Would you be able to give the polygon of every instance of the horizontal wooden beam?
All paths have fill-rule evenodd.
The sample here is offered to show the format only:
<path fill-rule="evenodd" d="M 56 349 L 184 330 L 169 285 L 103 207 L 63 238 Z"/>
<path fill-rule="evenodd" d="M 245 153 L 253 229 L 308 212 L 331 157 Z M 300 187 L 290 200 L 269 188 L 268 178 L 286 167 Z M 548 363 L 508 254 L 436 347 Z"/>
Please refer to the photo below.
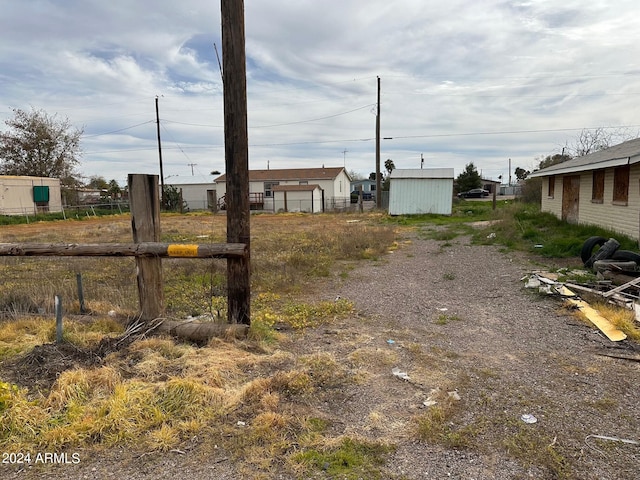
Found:
<path fill-rule="evenodd" d="M 244 243 L 199 244 L 174 244 L 151 242 L 142 243 L 126 244 L 115 243 L 111 244 L 47 244 L 25 243 L 16 244 L 0 243 L 0 256 L 116 256 L 190 258 L 240 258 L 246 256 L 247 248 Z"/>

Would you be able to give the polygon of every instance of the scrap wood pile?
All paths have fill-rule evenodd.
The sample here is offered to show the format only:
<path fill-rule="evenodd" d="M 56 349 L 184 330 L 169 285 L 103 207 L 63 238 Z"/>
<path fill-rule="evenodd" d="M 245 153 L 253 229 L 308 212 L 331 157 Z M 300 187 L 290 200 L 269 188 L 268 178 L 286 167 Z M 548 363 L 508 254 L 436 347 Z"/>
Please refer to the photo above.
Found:
<path fill-rule="evenodd" d="M 578 282 L 558 282 L 559 275 L 547 272 L 534 272 L 525 278 L 527 288 L 536 288 L 543 293 L 562 296 L 570 307 L 579 309 L 610 341 L 618 342 L 627 338 L 626 334 L 618 329 L 586 302 L 584 298 L 593 299 L 615 304 L 634 311 L 636 321 L 640 323 L 640 253 L 619 249 L 620 245 L 614 238 L 607 239 L 603 237 L 591 237 L 582 245 L 581 258 L 585 267 L 592 270 L 596 275 L 596 280 L 582 284 Z M 582 272 L 586 276 L 587 272 L 573 271 L 574 276 L 579 277 Z"/>

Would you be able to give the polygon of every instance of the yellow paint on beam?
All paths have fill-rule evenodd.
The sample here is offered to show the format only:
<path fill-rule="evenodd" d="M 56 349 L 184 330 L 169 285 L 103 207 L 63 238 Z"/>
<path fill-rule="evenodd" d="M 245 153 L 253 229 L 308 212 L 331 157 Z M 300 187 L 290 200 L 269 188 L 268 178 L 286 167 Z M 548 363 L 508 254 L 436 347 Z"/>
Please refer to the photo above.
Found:
<path fill-rule="evenodd" d="M 198 245 L 184 244 L 170 244 L 167 249 L 168 256 L 183 257 L 197 257 L 198 253 Z"/>
<path fill-rule="evenodd" d="M 608 320 L 586 302 L 582 300 L 569 298 L 566 301 L 580 310 L 587 318 L 590 321 L 612 341 L 620 341 L 627 338 L 626 334 L 618 329 Z"/>

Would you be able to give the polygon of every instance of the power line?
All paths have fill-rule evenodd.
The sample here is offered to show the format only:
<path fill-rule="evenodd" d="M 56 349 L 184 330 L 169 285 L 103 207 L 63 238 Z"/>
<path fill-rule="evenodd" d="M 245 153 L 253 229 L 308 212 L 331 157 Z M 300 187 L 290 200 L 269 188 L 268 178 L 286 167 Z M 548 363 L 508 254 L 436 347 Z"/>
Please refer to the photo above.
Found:
<path fill-rule="evenodd" d="M 630 125 L 609 126 L 601 127 L 580 127 L 553 129 L 527 130 L 502 131 L 490 132 L 472 132 L 416 135 L 396 136 L 388 136 L 383 138 L 383 140 L 426 138 L 454 137 L 473 136 L 507 135 L 564 132 L 586 130 L 593 130 L 597 128 L 608 129 L 631 128 L 639 128 L 640 124 L 634 124 Z M 255 144 L 250 144 L 249 147 L 262 147 L 285 146 L 324 144 L 347 142 L 351 143 L 356 142 L 367 142 L 375 140 L 375 137 L 367 137 L 363 138 L 342 139 L 328 140 L 314 140 L 294 142 L 286 142 Z M 125 149 L 118 150 L 91 152 L 84 153 L 98 154 L 124 152 L 154 150 L 153 146 L 147 148 Z M 191 150 L 194 149 L 220 148 L 225 145 L 195 145 L 184 148 Z M 180 147 L 167 147 L 167 149 L 177 149 Z"/>
<path fill-rule="evenodd" d="M 173 142 L 188 160 L 191 162 L 191 160 L 189 157 L 178 142 L 177 142 L 172 138 L 171 138 Z M 163 130 L 171 137 L 172 137 L 169 133 L 165 126 L 161 123 L 160 125 Z M 190 165 L 195 165 L 193 164 L 192 164 Z M 192 169 L 193 171 L 193 166 Z"/>
<path fill-rule="evenodd" d="M 98 134 L 86 135 L 85 134 L 84 138 L 91 138 L 100 136 L 109 135 L 115 133 L 117 133 L 135 128 L 139 126 L 145 125 L 150 123 L 154 123 L 153 119 L 148 121 L 144 122 L 138 124 L 112 131 Z"/>
<path fill-rule="evenodd" d="M 366 108 L 370 108 L 373 104 L 369 104 L 362 106 L 352 110 L 340 113 L 322 117 L 311 119 L 299 121 L 269 125 L 255 126 L 249 128 L 264 128 L 284 126 L 300 124 L 313 122 L 333 118 L 349 114 Z"/>

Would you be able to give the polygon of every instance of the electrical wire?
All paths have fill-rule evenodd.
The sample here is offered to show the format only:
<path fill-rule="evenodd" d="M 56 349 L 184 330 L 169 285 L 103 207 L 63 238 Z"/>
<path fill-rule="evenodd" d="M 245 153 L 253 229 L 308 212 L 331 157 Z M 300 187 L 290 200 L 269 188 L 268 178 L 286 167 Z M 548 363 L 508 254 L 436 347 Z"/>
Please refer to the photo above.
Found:
<path fill-rule="evenodd" d="M 150 120 L 145 122 L 115 130 L 108 132 L 97 134 L 85 135 L 84 138 L 91 138 L 108 135 L 128 130 L 144 125 L 151 123 L 155 123 L 155 121 L 154 120 Z"/>

